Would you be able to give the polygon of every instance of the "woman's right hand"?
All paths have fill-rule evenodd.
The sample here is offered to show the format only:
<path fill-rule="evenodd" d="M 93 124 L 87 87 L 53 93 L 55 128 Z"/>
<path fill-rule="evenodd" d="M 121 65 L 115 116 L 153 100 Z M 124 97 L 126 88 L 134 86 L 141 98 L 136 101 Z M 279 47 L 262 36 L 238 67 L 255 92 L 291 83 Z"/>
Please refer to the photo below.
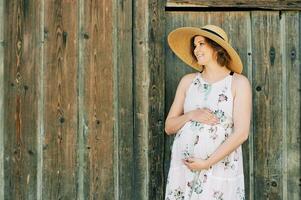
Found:
<path fill-rule="evenodd" d="M 204 123 L 210 125 L 215 125 L 219 123 L 219 119 L 210 109 L 206 108 L 198 108 L 198 109 L 190 111 L 190 118 L 192 121 L 196 121 L 202 123 Z"/>

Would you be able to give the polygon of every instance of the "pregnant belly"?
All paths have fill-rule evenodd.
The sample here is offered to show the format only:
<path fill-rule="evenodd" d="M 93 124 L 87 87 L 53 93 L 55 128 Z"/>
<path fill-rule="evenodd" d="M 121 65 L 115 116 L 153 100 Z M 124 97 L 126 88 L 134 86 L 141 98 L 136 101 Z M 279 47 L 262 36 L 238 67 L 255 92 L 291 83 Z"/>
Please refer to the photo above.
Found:
<path fill-rule="evenodd" d="M 195 157 L 205 159 L 213 153 L 223 142 L 232 131 L 232 125 L 219 124 L 213 126 L 193 121 L 189 121 L 179 130 L 174 140 L 172 152 L 172 157 L 175 159 L 184 159 L 188 157 Z"/>

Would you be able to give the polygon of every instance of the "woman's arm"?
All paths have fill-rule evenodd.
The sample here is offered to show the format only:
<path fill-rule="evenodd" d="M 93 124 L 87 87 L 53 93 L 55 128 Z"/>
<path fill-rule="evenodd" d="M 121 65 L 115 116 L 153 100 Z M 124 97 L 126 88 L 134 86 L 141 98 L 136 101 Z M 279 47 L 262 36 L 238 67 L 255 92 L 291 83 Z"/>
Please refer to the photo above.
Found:
<path fill-rule="evenodd" d="M 173 103 L 172 104 L 169 112 L 167 117 L 165 121 L 165 132 L 169 135 L 177 133 L 178 130 L 187 122 L 191 120 L 191 117 L 189 113 L 187 113 L 183 114 L 184 110 L 183 107 L 186 94 L 186 90 L 191 83 L 193 79 L 196 75 L 195 73 L 191 73 L 193 74 L 188 74 L 182 77 L 178 85 Z"/>
<path fill-rule="evenodd" d="M 233 111 L 234 131 L 229 137 L 208 159 L 208 163 L 209 167 L 214 164 L 218 162 L 238 148 L 242 143 L 248 139 L 252 108 L 252 92 L 250 84 L 247 78 L 241 75 L 240 74 L 237 78 L 235 86 L 235 96 L 234 100 Z"/>

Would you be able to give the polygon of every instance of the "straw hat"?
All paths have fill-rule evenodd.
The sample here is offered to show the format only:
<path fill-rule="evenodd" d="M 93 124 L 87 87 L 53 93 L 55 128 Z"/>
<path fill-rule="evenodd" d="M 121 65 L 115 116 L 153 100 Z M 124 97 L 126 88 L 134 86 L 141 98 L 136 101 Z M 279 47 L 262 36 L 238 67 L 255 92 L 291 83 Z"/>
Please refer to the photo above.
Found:
<path fill-rule="evenodd" d="M 231 59 L 229 64 L 227 67 L 231 70 L 237 73 L 241 73 L 243 68 L 242 62 L 238 54 L 228 42 L 228 37 L 224 30 L 217 26 L 211 25 L 207 25 L 200 28 L 194 27 L 184 27 L 176 29 L 169 33 L 168 38 L 168 43 L 173 52 L 182 60 L 196 70 L 201 71 L 203 67 L 198 64 L 197 60 L 193 54 L 191 40 L 194 36 L 198 35 L 209 38 L 217 43 L 227 51 Z"/>

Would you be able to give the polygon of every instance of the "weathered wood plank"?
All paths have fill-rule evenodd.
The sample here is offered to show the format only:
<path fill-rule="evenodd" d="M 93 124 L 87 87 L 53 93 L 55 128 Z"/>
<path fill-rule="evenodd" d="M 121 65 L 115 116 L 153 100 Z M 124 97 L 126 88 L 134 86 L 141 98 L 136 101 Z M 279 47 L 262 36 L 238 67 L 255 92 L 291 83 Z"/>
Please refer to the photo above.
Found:
<path fill-rule="evenodd" d="M 0 199 L 4 199 L 4 172 L 4 135 L 5 131 L 4 124 L 4 87 L 5 83 L 4 78 L 4 0 L 0 0 Z"/>
<path fill-rule="evenodd" d="M 274 0 L 255 0 L 257 1 L 251 0 L 225 0 L 227 1 L 221 0 L 191 0 L 187 1 L 179 0 L 167 0 L 166 7 L 207 7 L 211 8 L 215 7 L 224 8 L 243 8 L 250 9 L 259 8 L 263 9 L 282 10 L 301 10 L 301 2 L 297 0 L 276 1 Z"/>
<path fill-rule="evenodd" d="M 163 168 L 164 132 L 164 92 L 164 43 L 164 1 L 158 0 L 148 0 L 149 9 L 148 7 L 149 26 L 148 30 L 149 46 L 149 63 L 148 67 L 149 73 L 148 104 L 148 137 L 149 139 L 148 144 L 149 174 L 148 199 L 164 199 L 164 190 L 163 186 L 164 180 Z"/>
<path fill-rule="evenodd" d="M 148 1 L 138 0 L 140 1 L 133 1 L 134 8 L 141 8 L 139 9 L 133 9 L 133 15 L 137 16 L 134 18 L 133 25 L 135 36 L 133 39 L 133 56 L 135 59 L 133 60 L 134 70 L 134 94 L 135 98 L 134 111 L 134 122 L 135 126 L 134 135 L 134 172 L 135 170 L 134 179 L 134 187 L 136 188 L 136 192 L 133 195 L 133 199 L 148 199 L 148 187 L 150 179 L 149 174 L 148 144 L 149 140 L 148 132 L 149 122 L 148 110 L 149 106 L 149 96 L 150 81 L 149 58 L 149 39 L 150 39 L 148 35 L 149 31 L 148 15 L 149 11 Z"/>
<path fill-rule="evenodd" d="M 6 52 L 4 58 L 4 66 L 6 66 L 4 70 L 4 101 L 5 113 L 4 122 L 5 126 L 4 145 L 4 182 L 4 199 L 36 199 L 37 192 L 36 188 L 37 180 L 37 103 L 38 80 L 36 74 L 39 73 L 39 47 L 41 39 L 40 36 L 40 11 L 35 7 L 39 7 L 40 2 L 33 2 L 20 0 L 18 1 L 5 1 L 5 10 L 7 14 L 4 17 L 4 25 L 5 29 L 4 36 L 5 46 Z"/>
<path fill-rule="evenodd" d="M 76 186 L 76 171 L 77 139 L 78 114 L 77 103 L 77 34 L 77 1 L 56 1 L 45 1 L 45 26 L 44 30 L 45 34 L 45 45 L 44 52 L 45 74 L 44 78 L 45 88 L 45 124 L 43 162 L 43 199 L 77 199 Z"/>
<path fill-rule="evenodd" d="M 125 0 L 123 1 L 116 1 L 114 2 L 116 10 L 115 16 L 116 20 L 116 33 L 114 41 L 116 61 L 115 62 L 115 72 L 116 78 L 115 85 L 115 98 L 116 120 L 117 120 L 115 133 L 117 134 L 115 138 L 116 144 L 114 149 L 116 162 L 114 164 L 116 168 L 115 186 L 117 190 L 115 194 L 115 199 L 133 199 L 134 193 L 133 181 L 134 175 L 133 150 L 134 142 L 133 133 L 134 135 L 133 112 L 134 112 L 133 107 L 134 96 L 133 91 L 133 49 L 132 45 L 133 37 L 133 26 L 132 22 L 133 8 L 132 0 Z"/>
<path fill-rule="evenodd" d="M 286 87 L 284 87 L 284 98 L 286 98 L 286 106 L 284 109 L 286 120 L 286 128 L 283 134 L 283 140 L 286 141 L 286 149 L 283 149 L 286 160 L 286 165 L 283 165 L 283 172 L 286 177 L 283 181 L 284 186 L 286 186 L 286 195 L 282 199 L 296 200 L 301 198 L 300 185 L 300 133 L 300 70 L 300 53 L 301 43 L 300 37 L 301 29 L 300 22 L 301 20 L 299 12 L 285 12 L 281 15 L 284 21 L 284 26 L 283 31 L 285 31 L 285 36 L 282 40 L 282 44 L 285 48 L 285 52 L 283 52 L 284 58 L 282 63 L 284 76 L 286 80 Z"/>
<path fill-rule="evenodd" d="M 85 69 L 86 69 L 84 61 L 84 45 L 85 39 L 88 39 L 83 30 L 84 22 L 85 18 L 84 11 L 84 0 L 79 0 L 77 7 L 77 14 L 78 18 L 77 25 L 77 37 L 78 45 L 77 49 L 78 53 L 77 74 L 77 99 L 78 117 L 77 136 L 78 134 L 77 143 L 77 190 L 77 200 L 89 199 L 89 192 L 84 190 L 89 186 L 89 174 L 85 168 L 87 166 L 86 149 L 86 136 L 88 131 L 87 122 L 85 118 L 85 109 L 84 105 L 85 95 L 85 87 L 84 83 L 85 77 Z"/>
<path fill-rule="evenodd" d="M 282 91 L 282 73 L 280 39 L 280 29 L 279 16 L 278 12 L 259 12 L 252 12 L 252 33 L 253 41 L 252 45 L 253 57 L 253 63 L 254 103 L 254 154 L 255 158 L 254 165 L 254 199 L 271 199 L 275 200 L 282 199 L 282 166 L 283 162 L 282 153 L 283 143 L 282 139 L 283 127 L 283 121 L 282 108 L 283 104 Z"/>
<path fill-rule="evenodd" d="M 84 199 L 114 199 L 113 150 L 114 152 L 113 129 L 114 116 L 113 103 L 113 80 L 114 76 L 113 59 L 113 48 L 112 31 L 113 27 L 112 12 L 112 1 L 90 1 L 84 3 L 83 23 L 80 29 L 83 30 L 81 37 L 83 41 L 83 47 L 79 50 L 83 52 L 83 66 L 84 70 L 83 93 L 83 108 L 78 108 L 83 110 L 83 116 L 84 124 L 79 131 L 84 136 L 83 140 L 85 152 L 84 191 Z M 129 80 L 130 75 L 122 74 L 123 78 Z M 131 160 L 127 160 L 128 170 L 132 168 L 130 165 Z M 131 120 L 122 119 L 128 123 L 132 121 Z M 122 157 L 127 153 L 123 150 Z M 129 136 L 132 133 L 127 133 L 125 137 Z M 130 70 L 130 66 L 123 66 Z M 121 171 L 122 175 L 126 171 Z M 83 129 L 87 129 L 86 133 Z"/>
<path fill-rule="evenodd" d="M 39 28 L 40 42 L 41 43 L 38 48 L 37 46 L 39 52 L 36 57 L 37 61 L 36 62 L 39 66 L 39 70 L 37 74 L 38 84 L 38 96 L 37 101 L 38 105 L 37 122 L 37 157 L 38 155 L 37 162 L 37 195 L 36 199 L 38 200 L 42 200 L 43 182 L 43 152 L 44 130 L 44 122 L 45 110 L 44 97 L 45 99 L 44 90 L 44 55 L 44 13 L 45 9 L 44 5 L 44 1 L 40 1 L 40 4 L 35 8 L 40 11 L 39 15 L 40 21 L 40 23 L 35 25 Z"/>
<path fill-rule="evenodd" d="M 249 138 L 247 142 L 243 144 L 243 151 L 244 167 L 245 181 L 245 185 L 246 199 L 253 200 L 254 200 L 254 177 L 253 173 L 254 169 L 254 132 L 253 128 L 254 120 L 253 118 L 254 116 L 252 112 L 251 122 L 250 123 L 250 127 Z M 251 17 L 251 13 L 249 13 L 247 18 L 246 21 L 246 35 L 245 33 L 246 38 L 244 39 L 248 42 L 246 47 L 248 57 L 243 59 L 244 66 L 244 71 L 248 78 L 253 88 L 253 73 L 252 52 L 252 30 Z M 255 96 L 252 93 L 252 98 Z M 244 47 L 240 47 L 239 49 L 243 48 Z M 246 70 L 245 68 L 246 66 L 247 68 Z M 252 99 L 252 103 L 254 100 Z M 241 53 L 240 56 L 242 56 Z"/>
<path fill-rule="evenodd" d="M 251 45 L 247 38 L 250 37 L 250 34 L 248 26 L 250 26 L 250 18 L 249 13 L 243 12 L 230 12 L 226 13 L 216 12 L 204 12 L 200 13 L 194 12 L 168 12 L 166 22 L 166 38 L 169 32 L 178 27 L 185 26 L 191 26 L 200 27 L 207 24 L 212 24 L 220 26 L 227 32 L 230 42 L 240 55 L 244 66 L 243 74 L 251 77 L 250 67 L 252 67 L 249 61 Z M 194 71 L 180 60 L 172 53 L 167 44 L 166 45 L 166 72 L 165 79 L 167 88 L 166 91 L 166 114 L 167 114 L 174 98 L 176 87 L 180 79 L 184 74 L 193 72 Z M 250 179 L 249 166 L 253 159 L 249 156 L 250 152 L 248 141 L 243 145 L 244 159 L 245 183 L 247 198 L 250 193 L 249 186 Z M 170 158 L 170 147 L 172 143 L 172 137 L 167 136 L 165 144 L 165 173 L 166 179 L 169 166 Z M 250 133 L 250 141 L 252 141 L 252 133 Z"/>

